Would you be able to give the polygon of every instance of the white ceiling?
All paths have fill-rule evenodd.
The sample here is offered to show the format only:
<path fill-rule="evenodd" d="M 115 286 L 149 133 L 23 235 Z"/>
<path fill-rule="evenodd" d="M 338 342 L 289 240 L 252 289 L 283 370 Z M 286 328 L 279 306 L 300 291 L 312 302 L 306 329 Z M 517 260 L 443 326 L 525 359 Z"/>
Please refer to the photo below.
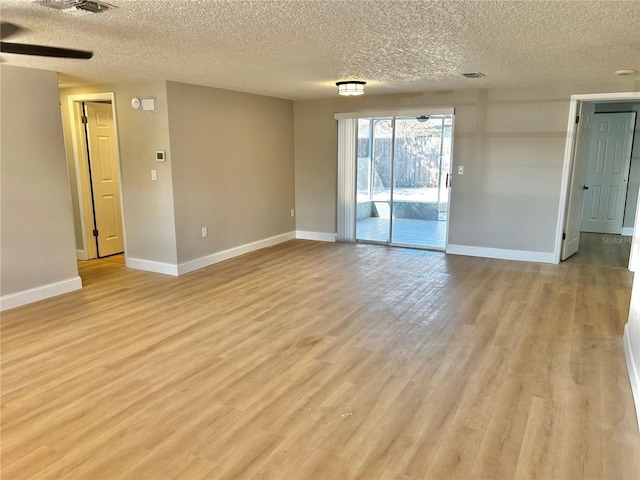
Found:
<path fill-rule="evenodd" d="M 12 37 L 8 41 L 93 50 L 93 60 L 63 60 L 2 54 L 3 63 L 59 71 L 64 85 L 78 84 L 170 80 L 294 99 L 317 98 L 335 96 L 335 81 L 350 79 L 366 80 L 368 95 L 452 89 L 506 87 L 619 80 L 612 72 L 618 69 L 640 69 L 640 1 L 372 1 L 315 1 L 107 0 L 119 8 L 104 13 L 77 17 L 25 0 L 0 0 L 1 18 L 29 29 Z M 480 71 L 487 77 L 473 80 L 461 77 L 461 73 Z"/>

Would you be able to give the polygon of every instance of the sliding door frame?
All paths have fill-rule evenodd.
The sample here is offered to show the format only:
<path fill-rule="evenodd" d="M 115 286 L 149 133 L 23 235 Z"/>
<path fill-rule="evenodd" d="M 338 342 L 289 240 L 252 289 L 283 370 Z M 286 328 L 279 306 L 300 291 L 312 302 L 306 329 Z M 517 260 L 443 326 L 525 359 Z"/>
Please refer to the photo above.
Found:
<path fill-rule="evenodd" d="M 395 116 L 391 118 L 392 135 L 391 140 L 391 153 L 390 176 L 390 188 L 389 211 L 389 222 L 388 245 L 393 245 L 393 223 L 394 215 L 393 217 L 394 203 L 395 175 L 396 133 L 396 118 Z"/>
<path fill-rule="evenodd" d="M 369 243 L 402 247 L 408 247 L 408 245 L 394 244 L 392 235 L 393 231 L 393 206 L 396 118 L 426 115 L 432 116 L 441 115 L 451 115 L 452 119 L 451 132 L 451 149 L 450 170 L 452 175 L 453 169 L 454 139 L 455 125 L 455 109 L 451 107 L 427 107 L 391 110 L 381 110 L 339 113 L 334 114 L 334 119 L 338 121 L 338 166 L 337 179 L 338 183 L 337 194 L 337 241 L 356 243 L 356 219 L 357 191 L 355 184 L 356 141 L 349 146 L 348 142 L 352 139 L 352 134 L 357 134 L 357 119 L 392 118 L 391 184 L 390 189 L 390 214 L 388 242 L 366 241 Z M 451 191 L 448 193 L 448 214 L 445 236 L 445 245 L 441 251 L 445 251 L 448 243 L 451 208 Z M 354 186 L 346 185 L 351 180 Z M 352 227 L 346 226 L 350 220 Z M 416 246 L 410 246 L 414 248 L 428 248 Z"/>

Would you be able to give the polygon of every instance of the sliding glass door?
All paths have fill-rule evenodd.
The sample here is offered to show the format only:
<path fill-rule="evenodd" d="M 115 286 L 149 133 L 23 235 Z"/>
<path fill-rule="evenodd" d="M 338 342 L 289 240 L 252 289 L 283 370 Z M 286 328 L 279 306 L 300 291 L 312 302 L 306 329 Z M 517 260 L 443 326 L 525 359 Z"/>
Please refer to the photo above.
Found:
<path fill-rule="evenodd" d="M 446 242 L 449 201 L 449 182 L 451 171 L 451 152 L 453 115 L 442 115 L 383 118 L 358 118 L 356 189 L 357 193 L 356 240 L 361 241 L 431 249 L 444 250 Z"/>
<path fill-rule="evenodd" d="M 393 124 L 394 120 L 390 118 L 378 118 L 376 119 L 358 119 L 357 170 L 356 180 L 357 184 L 356 238 L 359 240 L 380 243 L 390 243 L 391 230 L 392 186 L 392 174 Z"/>

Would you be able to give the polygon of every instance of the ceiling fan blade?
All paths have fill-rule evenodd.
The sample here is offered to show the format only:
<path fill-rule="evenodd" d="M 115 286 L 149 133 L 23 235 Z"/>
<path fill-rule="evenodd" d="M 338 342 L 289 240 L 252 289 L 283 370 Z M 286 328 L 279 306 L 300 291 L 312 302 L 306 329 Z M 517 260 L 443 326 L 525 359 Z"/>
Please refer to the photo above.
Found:
<path fill-rule="evenodd" d="M 93 52 L 71 49 L 35 45 L 15 43 L 0 42 L 0 52 L 27 55 L 52 57 L 61 58 L 84 59 L 89 59 L 93 57 Z"/>
<path fill-rule="evenodd" d="M 24 29 L 23 28 L 11 23 L 7 22 L 0 22 L 0 38 L 2 39 L 7 38 Z"/>

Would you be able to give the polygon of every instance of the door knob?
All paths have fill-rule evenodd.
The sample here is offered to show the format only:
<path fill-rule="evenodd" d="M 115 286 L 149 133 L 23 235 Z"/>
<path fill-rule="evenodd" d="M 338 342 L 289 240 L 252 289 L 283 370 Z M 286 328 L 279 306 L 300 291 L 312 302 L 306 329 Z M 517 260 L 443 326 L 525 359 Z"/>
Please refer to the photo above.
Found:
<path fill-rule="evenodd" d="M 590 188 L 586 185 L 583 185 L 582 188 L 583 190 L 587 190 Z"/>

